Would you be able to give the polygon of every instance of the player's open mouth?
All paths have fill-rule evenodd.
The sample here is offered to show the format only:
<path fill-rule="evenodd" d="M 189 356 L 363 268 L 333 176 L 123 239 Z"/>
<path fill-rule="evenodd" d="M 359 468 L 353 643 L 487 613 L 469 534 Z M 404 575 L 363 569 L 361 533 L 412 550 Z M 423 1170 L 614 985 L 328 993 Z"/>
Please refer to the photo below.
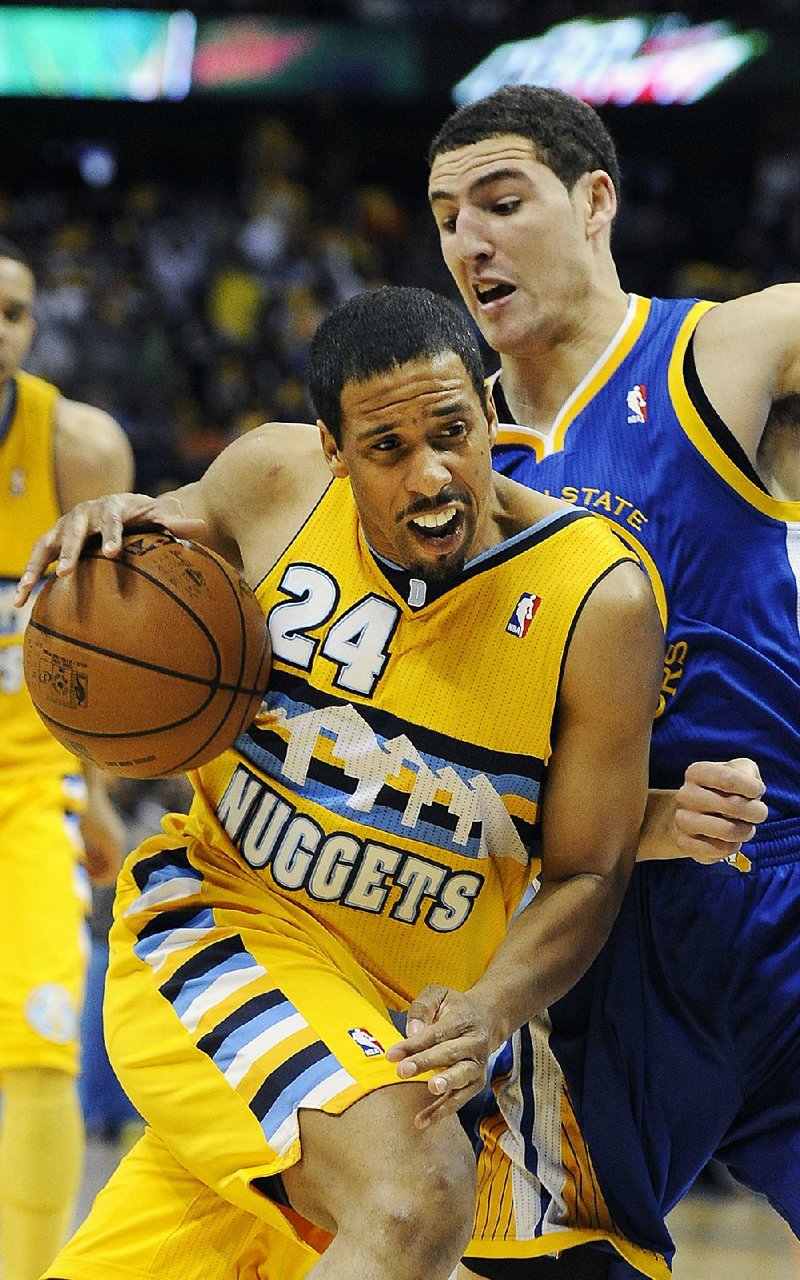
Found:
<path fill-rule="evenodd" d="M 442 544 L 458 535 L 463 524 L 463 513 L 459 508 L 451 504 L 435 512 L 422 513 L 416 516 L 409 522 L 409 526 L 418 537 L 431 545 L 437 545 Z"/>
<path fill-rule="evenodd" d="M 478 302 L 482 306 L 487 306 L 502 299 L 511 295 L 515 290 L 515 285 L 506 282 L 492 285 L 474 285 L 474 292 Z"/>

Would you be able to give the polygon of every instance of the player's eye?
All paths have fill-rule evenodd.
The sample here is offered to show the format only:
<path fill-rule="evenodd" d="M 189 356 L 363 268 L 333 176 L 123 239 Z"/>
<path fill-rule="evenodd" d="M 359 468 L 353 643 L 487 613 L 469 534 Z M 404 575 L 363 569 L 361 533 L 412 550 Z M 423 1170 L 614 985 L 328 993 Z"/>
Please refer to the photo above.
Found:
<path fill-rule="evenodd" d="M 467 428 L 465 422 L 459 420 L 445 426 L 439 434 L 446 439 L 456 439 L 461 437 L 466 434 Z"/>
<path fill-rule="evenodd" d="M 508 197 L 497 201 L 492 206 L 492 211 L 502 216 L 509 215 L 518 209 L 521 204 L 521 200 L 517 197 Z"/>

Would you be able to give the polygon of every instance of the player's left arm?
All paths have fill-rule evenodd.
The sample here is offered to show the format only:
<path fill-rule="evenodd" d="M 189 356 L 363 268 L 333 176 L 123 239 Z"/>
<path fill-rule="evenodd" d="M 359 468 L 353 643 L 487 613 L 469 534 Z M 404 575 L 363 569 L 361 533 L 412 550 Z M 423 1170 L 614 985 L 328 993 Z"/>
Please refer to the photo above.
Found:
<path fill-rule="evenodd" d="M 563 995 L 585 972 L 608 936 L 631 872 L 647 798 L 649 744 L 663 661 L 663 633 L 649 584 L 639 569 L 627 563 L 616 567 L 592 592 L 575 626 L 564 669 L 557 710 L 558 732 L 548 769 L 542 812 L 543 852 L 541 886 L 531 903 L 517 916 L 483 976 L 467 993 L 436 986 L 427 987 L 409 1008 L 406 1040 L 388 1052 L 403 1079 L 425 1069 L 436 1072 L 427 1085 L 437 1100 L 418 1115 L 417 1123 L 423 1126 L 459 1108 L 485 1084 L 488 1058 L 516 1029 Z"/>
<path fill-rule="evenodd" d="M 800 283 L 791 282 L 773 286 L 711 308 L 699 321 L 694 338 L 694 353 L 698 377 L 713 407 L 736 438 L 754 466 L 771 404 L 777 400 L 800 392 Z"/>
<path fill-rule="evenodd" d="M 132 488 L 134 475 L 133 454 L 126 434 L 113 417 L 99 408 L 61 397 L 55 404 L 55 468 L 59 501 L 62 512 L 66 512 L 79 502 Z"/>

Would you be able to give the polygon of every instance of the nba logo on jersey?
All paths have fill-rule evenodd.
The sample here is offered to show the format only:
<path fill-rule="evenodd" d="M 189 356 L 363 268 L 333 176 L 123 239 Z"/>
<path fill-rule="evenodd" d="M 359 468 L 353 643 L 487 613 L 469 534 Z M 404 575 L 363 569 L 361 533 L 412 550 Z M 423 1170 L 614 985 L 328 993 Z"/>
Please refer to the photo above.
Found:
<path fill-rule="evenodd" d="M 627 392 L 626 400 L 628 411 L 627 423 L 632 424 L 646 424 L 648 414 L 646 386 L 638 383 Z"/>
<path fill-rule="evenodd" d="M 372 1034 L 366 1028 L 353 1028 L 348 1033 L 353 1040 L 362 1050 L 365 1056 L 369 1057 L 381 1055 L 384 1051 L 382 1046 Z"/>
<path fill-rule="evenodd" d="M 537 611 L 542 599 L 537 595 L 523 592 L 506 626 L 506 632 L 519 638 L 524 638 Z"/>

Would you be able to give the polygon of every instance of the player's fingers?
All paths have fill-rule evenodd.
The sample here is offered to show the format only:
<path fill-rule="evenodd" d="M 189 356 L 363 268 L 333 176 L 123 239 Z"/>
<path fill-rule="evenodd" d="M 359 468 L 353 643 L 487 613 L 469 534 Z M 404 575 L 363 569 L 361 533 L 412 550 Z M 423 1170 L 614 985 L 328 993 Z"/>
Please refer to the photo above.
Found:
<path fill-rule="evenodd" d="M 55 530 L 51 530 L 37 540 L 31 552 L 29 559 L 17 585 L 14 602 L 16 607 L 20 607 L 25 604 L 30 595 L 33 588 L 40 579 L 58 551 L 58 542 Z"/>
<path fill-rule="evenodd" d="M 738 793 L 714 790 L 686 781 L 676 794 L 676 820 L 682 815 L 693 814 L 697 816 L 713 814 L 734 820 L 757 825 L 765 820 L 768 814 L 767 805 L 759 798 L 751 798 Z"/>
<path fill-rule="evenodd" d="M 730 860 L 738 854 L 742 843 L 734 843 L 727 841 L 717 840 L 710 837 L 688 837 L 676 836 L 675 843 L 684 855 L 699 863 L 709 865 Z"/>
<path fill-rule="evenodd" d="M 478 1093 L 482 1087 L 482 1082 L 449 1092 L 438 1098 L 415 1115 L 415 1128 L 424 1129 L 450 1115 L 454 1115 L 458 1111 Z"/>
<path fill-rule="evenodd" d="M 474 1060 L 462 1058 L 451 1067 L 439 1071 L 427 1081 L 428 1091 L 436 1097 L 443 1097 L 447 1094 L 476 1086 L 481 1087 L 486 1081 L 487 1075 L 486 1064 L 482 1064 Z"/>
<path fill-rule="evenodd" d="M 407 1012 L 406 1030 L 407 1034 L 407 1041 L 416 1039 L 427 1028 L 431 1027 L 438 1015 L 443 1001 L 449 989 L 439 984 L 428 984 L 411 1003 Z"/>
<path fill-rule="evenodd" d="M 723 794 L 735 793 L 749 799 L 760 799 L 766 789 L 755 761 L 745 758 L 738 758 L 727 762 L 716 762 L 700 761 L 692 763 L 685 772 L 685 783 Z"/>
<path fill-rule="evenodd" d="M 740 843 L 752 839 L 756 828 L 756 824 L 710 813 L 685 813 L 679 810 L 675 816 L 675 825 L 678 831 L 690 838 L 699 837 L 716 839 L 721 842 Z"/>

